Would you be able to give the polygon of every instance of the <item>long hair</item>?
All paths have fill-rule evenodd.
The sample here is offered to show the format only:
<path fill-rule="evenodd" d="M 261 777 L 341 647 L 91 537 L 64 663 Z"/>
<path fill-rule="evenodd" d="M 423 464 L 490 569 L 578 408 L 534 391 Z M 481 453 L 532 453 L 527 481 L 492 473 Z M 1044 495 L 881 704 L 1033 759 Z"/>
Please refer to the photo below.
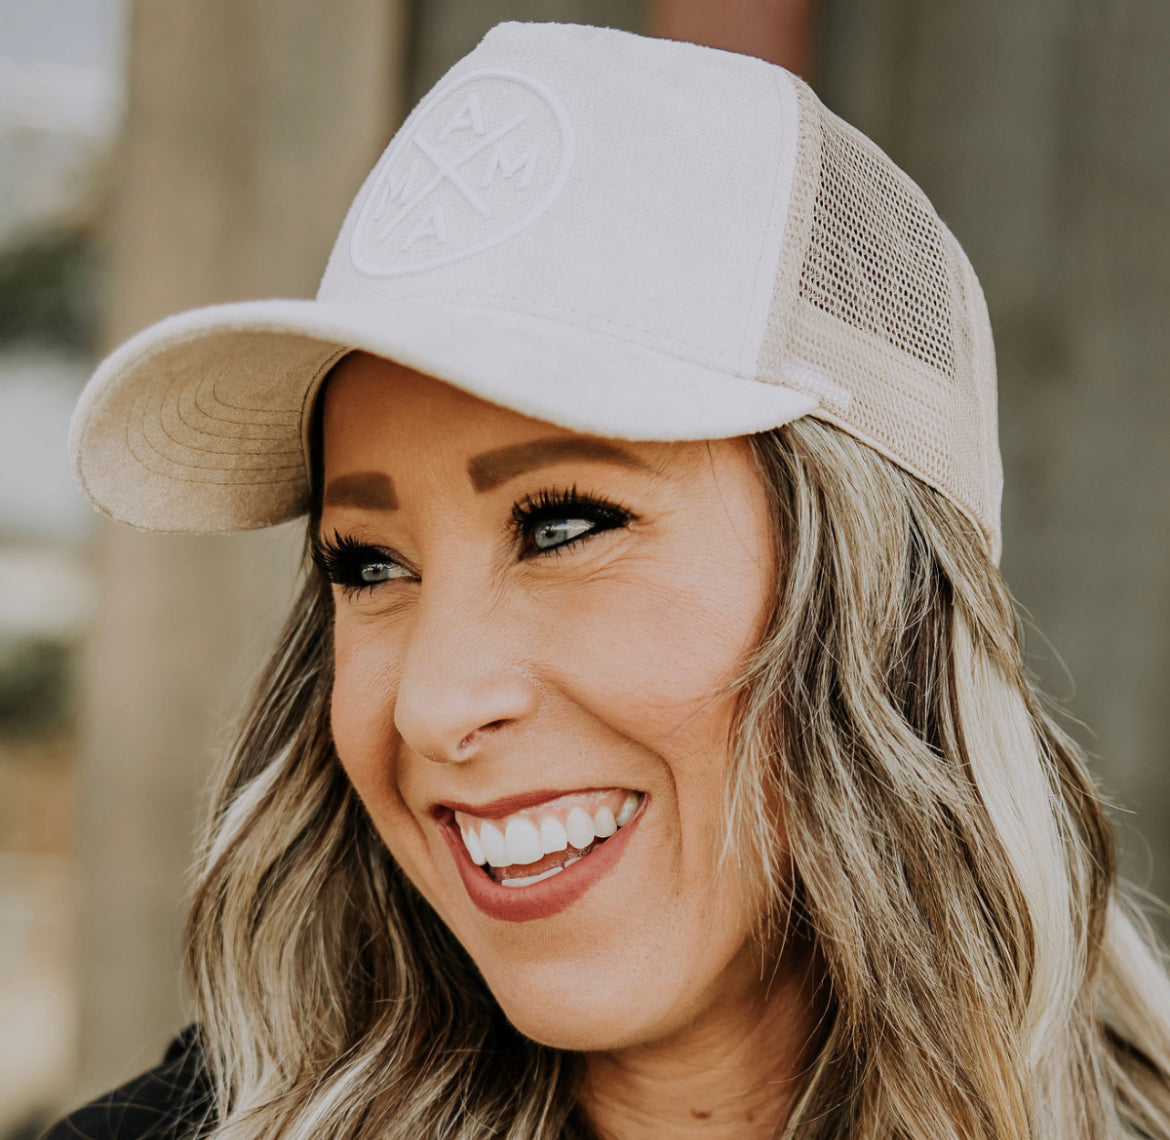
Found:
<path fill-rule="evenodd" d="M 792 1140 L 1167 1140 L 1170 1136 L 1170 984 L 1148 928 L 1117 885 L 1111 825 L 1076 745 L 1059 729 L 1025 675 L 1011 600 L 972 523 L 933 489 L 838 429 L 808 418 L 750 439 L 771 502 L 779 573 L 768 627 L 738 682 L 726 806 L 727 842 L 770 902 L 760 917 L 760 938 L 777 948 L 795 924 L 816 943 L 827 992 L 825 1023 L 784 1134 Z M 508 1024 L 466 953 L 389 857 L 336 759 L 328 727 L 332 598 L 311 570 L 219 780 L 199 862 L 188 930 L 188 965 L 216 1099 L 215 1140 L 388 1140 L 585 1139 L 595 1135 L 577 1105 L 581 1059 L 529 1041 Z"/>

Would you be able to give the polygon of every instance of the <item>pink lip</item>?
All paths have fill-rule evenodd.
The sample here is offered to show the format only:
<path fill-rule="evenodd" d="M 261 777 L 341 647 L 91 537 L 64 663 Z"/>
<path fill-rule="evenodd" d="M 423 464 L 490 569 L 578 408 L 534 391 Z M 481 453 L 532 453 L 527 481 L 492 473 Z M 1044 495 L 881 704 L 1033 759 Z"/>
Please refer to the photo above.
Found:
<path fill-rule="evenodd" d="M 647 808 L 644 802 L 635 817 L 587 856 L 549 879 L 524 887 L 504 887 L 493 880 L 472 861 L 451 816 L 437 819 L 441 833 L 452 851 L 458 871 L 471 900 L 488 917 L 503 921 L 521 922 L 550 917 L 565 909 L 578 899 L 617 864 Z M 543 796 L 521 806 L 530 806 L 551 797 Z M 485 810 L 482 805 L 470 813 L 479 814 Z"/>

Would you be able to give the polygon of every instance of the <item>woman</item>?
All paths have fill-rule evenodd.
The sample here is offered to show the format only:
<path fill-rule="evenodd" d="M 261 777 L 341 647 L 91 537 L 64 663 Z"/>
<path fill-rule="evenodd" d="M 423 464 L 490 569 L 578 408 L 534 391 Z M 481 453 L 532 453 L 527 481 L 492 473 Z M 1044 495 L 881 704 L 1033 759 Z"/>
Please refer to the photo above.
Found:
<path fill-rule="evenodd" d="M 189 927 L 189 966 L 199 1017 L 161 1067 L 71 1118 L 51 1136 L 512 1137 L 1105 1138 L 1170 1136 L 1170 985 L 1116 887 L 1111 830 L 1078 751 L 1046 714 L 1023 672 L 1011 605 L 998 571 L 1000 486 L 993 354 L 983 299 L 968 261 L 919 190 L 873 145 L 829 114 L 797 79 L 759 60 L 600 29 L 501 24 L 414 111 L 353 203 L 315 302 L 251 302 L 184 314 L 142 334 L 104 364 L 79 405 L 73 436 L 78 478 L 100 510 L 144 528 L 211 532 L 271 524 L 308 511 L 312 568 L 224 769 L 204 844 Z"/>

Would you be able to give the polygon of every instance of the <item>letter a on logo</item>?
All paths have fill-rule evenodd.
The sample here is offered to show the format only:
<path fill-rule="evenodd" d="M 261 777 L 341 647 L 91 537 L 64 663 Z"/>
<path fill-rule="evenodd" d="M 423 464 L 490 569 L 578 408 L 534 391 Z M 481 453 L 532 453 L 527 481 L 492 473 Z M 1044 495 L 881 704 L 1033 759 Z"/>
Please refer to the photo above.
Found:
<path fill-rule="evenodd" d="M 446 219 L 444 212 L 440 204 L 435 201 L 422 216 L 401 247 L 404 252 L 410 250 L 414 244 L 425 238 L 433 238 L 440 243 L 446 243 L 448 239 Z"/>
<path fill-rule="evenodd" d="M 424 272 L 475 255 L 512 238 L 548 210 L 563 189 L 574 161 L 575 139 L 572 117 L 556 92 L 538 78 L 510 68 L 480 67 L 465 71 L 438 87 L 419 104 L 395 137 L 372 177 L 349 236 L 349 254 L 353 268 L 364 276 L 386 278 Z"/>
<path fill-rule="evenodd" d="M 471 130 L 477 135 L 483 135 L 485 131 L 483 115 L 478 92 L 468 92 L 462 105 L 459 109 L 439 132 L 438 141 L 443 142 L 453 133 L 460 130 Z"/>

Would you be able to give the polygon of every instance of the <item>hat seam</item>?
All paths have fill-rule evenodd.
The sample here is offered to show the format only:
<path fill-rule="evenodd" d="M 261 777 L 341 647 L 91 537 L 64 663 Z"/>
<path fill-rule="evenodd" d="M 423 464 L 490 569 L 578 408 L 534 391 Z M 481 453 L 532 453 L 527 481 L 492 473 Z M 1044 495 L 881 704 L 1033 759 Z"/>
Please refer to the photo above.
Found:
<path fill-rule="evenodd" d="M 241 469 L 228 464 L 201 464 L 181 459 L 160 449 L 151 438 L 146 412 L 151 404 L 145 393 L 136 403 L 139 448 L 134 446 L 131 430 L 135 423 L 133 414 L 126 417 L 126 439 L 128 448 L 140 466 L 158 475 L 190 483 L 199 481 L 174 474 L 177 469 L 226 473 Z M 271 461 L 296 452 L 285 450 L 255 450 L 240 447 L 229 452 L 209 447 L 200 447 L 180 441 L 169 431 L 161 413 L 163 404 L 156 408 L 157 414 L 149 418 L 149 424 L 156 425 L 161 434 L 179 451 L 193 452 L 202 456 L 248 456 Z M 299 465 L 268 462 L 269 470 L 290 470 Z M 247 482 L 263 482 L 288 483 L 288 478 L 273 480 L 247 480 Z M 145 452 L 149 452 L 157 462 L 152 462 L 145 458 Z M 182 417 L 175 400 L 174 405 L 181 421 Z"/>
<path fill-rule="evenodd" d="M 126 425 L 126 442 L 127 448 L 141 467 L 153 474 L 172 480 L 193 485 L 228 485 L 227 479 L 221 482 L 204 479 L 195 479 L 177 472 L 182 470 L 215 472 L 230 475 L 242 469 L 238 468 L 193 464 L 171 459 L 155 448 L 146 433 L 138 432 L 138 439 L 146 445 L 145 450 L 160 463 L 154 463 L 136 446 L 131 430 L 133 425 L 128 421 Z M 243 479 L 230 481 L 231 485 L 291 485 L 298 481 L 294 478 L 284 477 L 272 479 Z M 269 466 L 266 470 L 302 470 L 300 464 L 291 465 Z"/>
<path fill-rule="evenodd" d="M 290 412 L 286 413 L 261 407 L 247 407 L 230 403 L 220 398 L 216 389 L 218 380 L 223 378 L 223 372 L 214 377 L 208 376 L 196 387 L 194 399 L 198 409 L 210 418 L 216 418 L 204 408 L 199 399 L 200 394 L 209 390 L 212 398 L 217 406 L 231 411 L 235 411 L 277 416 L 286 415 L 290 417 L 295 413 Z M 239 423 L 256 424 L 259 421 L 247 420 Z"/>
<path fill-rule="evenodd" d="M 235 456 L 277 460 L 281 457 L 298 454 L 292 450 L 268 451 L 244 449 L 226 451 L 215 448 L 202 448 L 185 443 L 175 438 L 159 420 L 152 420 L 151 423 L 157 425 L 160 431 L 175 448 L 196 453 L 201 456 Z M 233 470 L 232 465 L 220 466 L 190 462 L 173 456 L 159 449 L 152 440 L 146 428 L 146 420 L 144 416 L 138 434 L 148 449 L 164 463 L 196 470 Z M 272 463 L 273 468 L 284 469 L 298 466 L 295 464 Z"/>
<path fill-rule="evenodd" d="M 245 447 L 239 447 L 229 451 L 222 451 L 213 447 L 198 447 L 185 443 L 170 431 L 165 421 L 163 414 L 168 407 L 172 409 L 179 422 L 198 436 L 216 441 L 234 439 L 242 444 L 252 442 L 263 442 L 259 437 L 220 436 L 210 432 L 203 432 L 185 419 L 180 402 L 178 398 L 171 399 L 169 389 L 166 400 L 159 403 L 157 422 L 160 430 L 167 439 L 178 448 L 182 448 L 209 454 L 241 454 L 277 456 L 294 453 L 275 449 L 265 450 L 255 450 Z M 152 448 L 163 458 L 168 458 L 152 444 Z M 244 427 L 268 426 L 255 424 L 244 424 Z M 227 424 L 235 421 L 219 421 Z M 145 414 L 142 421 L 145 425 Z M 144 408 L 147 402 L 143 400 Z M 280 442 L 278 437 L 274 442 Z"/>
<path fill-rule="evenodd" d="M 288 425 L 260 420 L 241 420 L 215 416 L 201 405 L 199 397 L 204 388 L 202 383 L 190 390 L 190 400 L 197 412 L 213 425 L 227 425 L 238 428 L 249 429 L 266 428 L 279 432 L 285 429 Z M 176 413 L 181 423 L 198 435 L 221 439 L 242 438 L 228 433 L 220 433 L 196 426 L 184 416 L 181 401 L 181 397 L 189 390 L 185 389 L 180 394 L 180 399 L 175 401 Z M 261 436 L 248 437 L 256 439 L 280 439 L 279 435 L 269 437 Z M 251 411 L 261 412 L 265 410 L 257 408 Z"/>
<path fill-rule="evenodd" d="M 754 270 L 754 281 L 749 304 L 745 310 L 743 326 L 737 358 L 741 365 L 747 359 L 748 338 L 753 326 L 752 316 L 756 311 L 759 304 L 761 288 L 763 284 L 761 270 L 765 253 L 765 242 L 761 234 Z M 771 183 L 771 192 L 764 230 L 765 235 L 776 223 L 775 213 L 780 172 L 785 168 L 782 160 L 784 156 L 783 145 L 777 145 Z M 773 70 L 772 75 L 774 93 L 777 97 L 778 118 L 784 119 L 785 101 L 780 88 L 781 75 Z M 787 225 L 784 224 L 780 236 L 778 259 L 782 256 Z M 774 291 L 775 279 L 774 273 L 768 283 L 769 292 Z M 761 340 L 767 324 L 766 313 L 760 335 Z M 758 364 L 759 350 L 758 344 L 754 355 Z"/>

